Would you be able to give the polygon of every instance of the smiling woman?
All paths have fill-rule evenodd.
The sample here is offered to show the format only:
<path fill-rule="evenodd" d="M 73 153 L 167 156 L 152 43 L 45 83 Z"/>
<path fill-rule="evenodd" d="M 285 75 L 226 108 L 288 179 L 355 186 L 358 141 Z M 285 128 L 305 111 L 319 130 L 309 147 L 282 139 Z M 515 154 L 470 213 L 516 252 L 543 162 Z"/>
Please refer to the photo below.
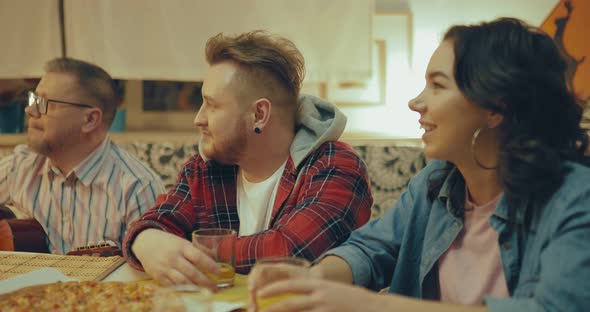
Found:
<path fill-rule="evenodd" d="M 517 19 L 501 18 L 475 25 L 457 25 L 450 28 L 428 63 L 425 89 L 409 103 L 410 108 L 420 114 L 426 156 L 434 159 L 409 182 L 408 189 L 385 215 L 353 232 L 343 244 L 323 254 L 323 258 L 307 272 L 277 266 L 256 268 L 250 275 L 251 291 L 264 298 L 284 294 L 306 295 L 276 303 L 267 310 L 276 311 L 327 310 L 334 311 L 384 311 L 384 306 L 393 311 L 536 311 L 549 310 L 586 311 L 590 303 L 590 292 L 585 286 L 590 278 L 590 239 L 590 185 L 586 182 L 590 174 L 590 160 L 584 154 L 590 140 L 580 124 L 582 109 L 565 80 L 566 65 L 550 36 Z M 352 283 L 375 291 L 388 287 L 390 295 L 379 294 L 345 284 Z"/>
<path fill-rule="evenodd" d="M 454 72 L 455 56 L 453 43 L 447 40 L 442 42 L 431 58 L 426 74 L 426 86 L 418 96 L 410 101 L 409 108 L 421 114 L 419 122 L 425 132 L 422 138 L 425 144 L 424 152 L 427 158 L 447 160 L 457 165 L 472 162 L 471 143 L 475 131 L 482 127 L 490 129 L 496 128 L 503 119 L 499 114 L 490 113 L 467 99 L 457 85 Z M 484 161 L 485 163 L 494 162 L 494 146 L 490 143 L 496 140 L 492 131 L 486 131 L 485 137 L 479 140 L 486 140 L 479 157 L 491 158 Z"/>

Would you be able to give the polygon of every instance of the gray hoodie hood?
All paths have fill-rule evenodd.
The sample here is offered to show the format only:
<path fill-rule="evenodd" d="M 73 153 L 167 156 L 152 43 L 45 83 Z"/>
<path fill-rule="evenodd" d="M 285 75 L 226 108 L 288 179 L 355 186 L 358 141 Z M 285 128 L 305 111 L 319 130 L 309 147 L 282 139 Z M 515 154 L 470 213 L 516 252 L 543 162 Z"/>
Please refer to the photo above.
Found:
<path fill-rule="evenodd" d="M 304 158 L 325 142 L 338 140 L 345 129 L 346 121 L 346 116 L 334 105 L 324 100 L 314 96 L 308 95 L 301 95 L 299 99 L 299 107 L 297 117 L 297 131 L 293 142 L 290 149 L 290 154 L 296 168 Z"/>

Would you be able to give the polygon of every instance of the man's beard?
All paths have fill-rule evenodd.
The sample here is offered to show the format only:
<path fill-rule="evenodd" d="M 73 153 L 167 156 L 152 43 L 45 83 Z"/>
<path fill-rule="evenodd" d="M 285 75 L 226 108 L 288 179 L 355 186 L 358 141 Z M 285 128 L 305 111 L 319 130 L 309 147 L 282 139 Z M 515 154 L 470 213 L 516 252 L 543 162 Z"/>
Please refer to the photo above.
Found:
<path fill-rule="evenodd" d="M 240 132 L 240 134 L 227 141 L 222 143 L 222 145 L 219 149 L 213 146 L 214 150 L 211 158 L 216 161 L 222 164 L 226 164 L 230 165 L 237 164 L 242 157 L 244 155 L 247 143 L 247 139 L 245 133 Z"/>
<path fill-rule="evenodd" d="M 32 139 L 30 134 L 28 134 L 27 137 L 27 143 L 30 149 L 37 153 L 42 155 L 47 156 L 51 154 L 53 150 L 52 145 L 38 137 L 38 140 L 34 140 Z"/>
<path fill-rule="evenodd" d="M 37 140 L 33 140 L 30 133 L 27 136 L 27 143 L 30 149 L 39 154 L 47 157 L 51 157 L 58 153 L 63 152 L 70 147 L 75 145 L 76 143 L 73 139 L 76 134 L 73 133 L 76 129 L 71 129 L 60 135 L 59 134 L 53 142 L 51 142 L 46 140 L 42 137 L 38 137 Z"/>
<path fill-rule="evenodd" d="M 231 165 L 237 164 L 244 154 L 247 146 L 247 136 L 245 128 L 240 125 L 234 129 L 235 135 L 224 141 L 220 142 L 216 142 L 214 140 L 208 144 L 212 150 L 204 155 L 207 157 L 217 162 L 222 164 Z"/>

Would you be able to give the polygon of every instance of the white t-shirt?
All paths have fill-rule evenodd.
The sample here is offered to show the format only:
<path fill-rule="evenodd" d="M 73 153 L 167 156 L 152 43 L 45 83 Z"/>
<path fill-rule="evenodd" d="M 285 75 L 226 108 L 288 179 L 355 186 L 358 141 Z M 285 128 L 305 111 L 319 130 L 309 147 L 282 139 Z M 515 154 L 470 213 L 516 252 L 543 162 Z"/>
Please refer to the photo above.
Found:
<path fill-rule="evenodd" d="M 270 177 L 263 181 L 256 183 L 252 183 L 245 178 L 240 167 L 238 174 L 237 180 L 237 210 L 240 222 L 239 236 L 245 236 L 254 234 L 262 231 L 268 229 L 273 208 L 280 179 L 286 165 L 286 160 Z"/>

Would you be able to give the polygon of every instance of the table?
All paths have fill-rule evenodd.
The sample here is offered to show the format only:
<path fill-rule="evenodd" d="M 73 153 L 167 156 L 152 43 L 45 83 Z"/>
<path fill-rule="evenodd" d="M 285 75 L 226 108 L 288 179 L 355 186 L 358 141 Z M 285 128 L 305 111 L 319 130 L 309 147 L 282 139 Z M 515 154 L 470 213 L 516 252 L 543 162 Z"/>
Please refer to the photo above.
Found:
<path fill-rule="evenodd" d="M 213 295 L 213 300 L 226 302 L 248 304 L 247 276 L 245 275 L 236 274 L 234 285 L 233 287 L 221 290 Z M 119 281 L 123 282 L 128 281 L 134 281 L 151 279 L 148 274 L 134 269 L 129 264 L 124 263 L 102 280 L 105 281 Z M 43 255 L 43 254 L 24 252 L 16 252 L 0 251 L 0 253 L 7 254 L 34 254 Z"/>
<path fill-rule="evenodd" d="M 220 290 L 220 291 L 214 294 L 213 299 L 215 301 L 223 301 L 235 303 L 248 303 L 247 275 L 236 274 L 235 282 L 233 287 Z M 126 281 L 145 280 L 151 278 L 145 273 L 134 269 L 127 263 L 125 263 L 118 268 L 106 277 L 103 281 Z"/>

